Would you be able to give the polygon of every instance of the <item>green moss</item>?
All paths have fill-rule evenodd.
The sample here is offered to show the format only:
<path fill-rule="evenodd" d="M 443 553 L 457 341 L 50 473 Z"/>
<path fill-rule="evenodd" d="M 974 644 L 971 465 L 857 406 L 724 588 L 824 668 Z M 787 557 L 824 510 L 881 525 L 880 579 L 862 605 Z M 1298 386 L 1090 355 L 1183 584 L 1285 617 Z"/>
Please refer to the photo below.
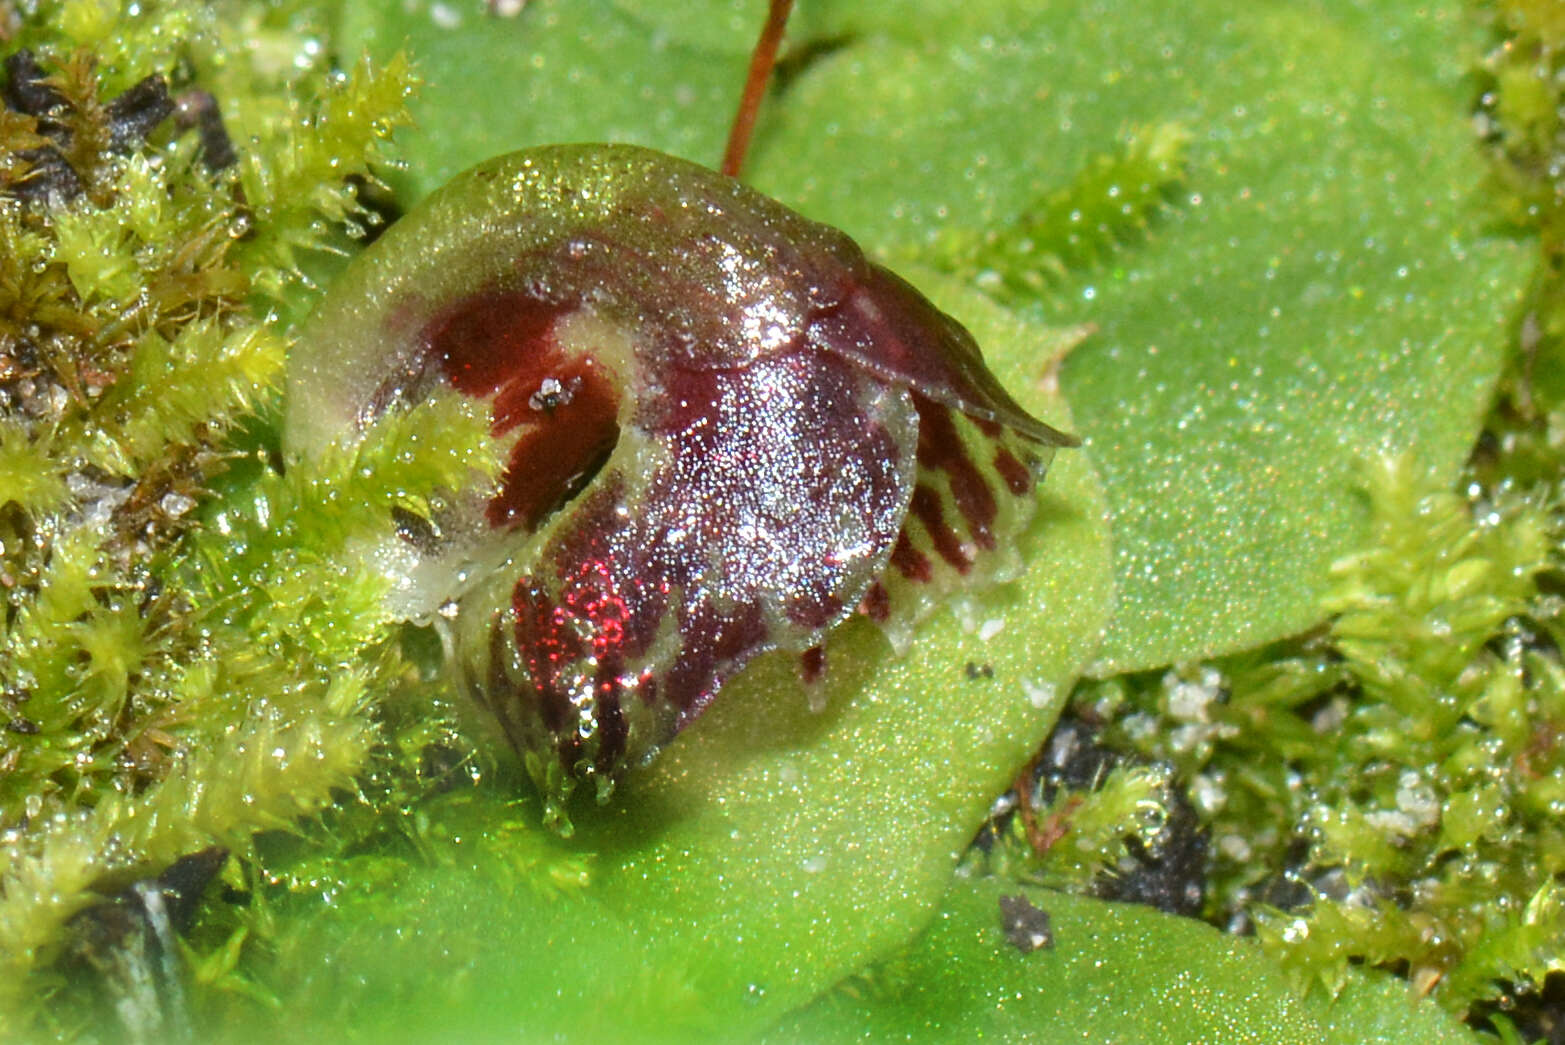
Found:
<path fill-rule="evenodd" d="M 1067 184 L 1046 195 L 1008 225 L 977 230 L 964 226 L 947 227 L 932 254 L 943 266 L 976 278 L 985 289 L 1005 301 L 1025 302 L 1045 293 L 1063 281 L 1068 273 L 1089 271 L 1108 262 L 1116 252 L 1143 239 L 1153 222 L 1170 207 L 1174 193 L 1184 181 L 1189 132 L 1178 123 L 1161 123 L 1126 135 L 1115 151 L 1092 156 Z"/>
<path fill-rule="evenodd" d="M 1565 755 L 1559 742 L 1565 707 L 1559 651 L 1564 626 L 1558 601 L 1559 504 L 1548 490 L 1450 492 L 1425 480 L 1406 457 L 1378 461 L 1366 477 L 1374 540 L 1364 552 L 1340 560 L 1333 572 L 1332 623 L 1324 634 L 1213 664 L 1199 672 L 1150 674 L 1093 686 L 1077 696 L 1084 708 L 1109 700 L 1120 716 L 1111 733 L 1122 746 L 1178 767 L 1215 843 L 1209 915 L 1221 921 L 1253 916 L 1262 943 L 1303 979 L 1340 989 L 1350 960 L 1407 969 L 1415 985 L 1458 1013 L 1514 984 L 1535 984 L 1560 963 L 1565 935 L 1553 877 L 1565 868 L 1565 839 L 1557 824 Z M 1298 902 L 1283 909 L 1267 903 L 1292 889 Z M 1203 701 L 1190 700 L 1191 675 L 1199 678 Z"/>
<path fill-rule="evenodd" d="M 283 477 L 271 472 L 264 447 L 253 461 L 265 477 L 235 505 L 217 495 L 225 468 L 242 460 L 231 434 L 256 431 L 256 413 L 276 398 L 286 345 L 285 330 L 253 301 L 299 285 L 298 252 L 334 245 L 360 211 L 346 176 L 361 176 L 402 114 L 410 79 L 405 62 L 328 79 L 323 62 L 276 62 L 279 54 L 316 54 L 303 5 L 40 3 L 10 28 L 12 46 L 32 49 L 52 96 L 48 114 L 7 111 L 0 125 L 0 558 L 6 604 L 0 660 L 0 1034 L 26 1030 L 59 982 L 50 969 L 75 915 L 101 895 L 214 843 L 247 853 L 257 830 L 290 829 L 354 784 L 382 736 L 368 698 L 408 669 L 385 617 L 367 612 L 385 583 L 352 575 L 346 543 L 390 530 L 393 495 L 361 479 L 361 470 L 391 463 L 433 483 L 465 481 L 475 466 L 475 423 L 444 416 L 432 442 L 404 425 L 376 432 L 361 452 Z M 218 98 L 241 159 L 213 170 L 200 138 L 169 119 L 131 130 L 113 99 L 155 75 L 176 95 L 207 90 Z M 332 492 L 344 488 L 368 500 L 352 522 Z"/>
<path fill-rule="evenodd" d="M 982 861 L 984 872 L 1047 886 L 1087 892 L 1099 876 L 1115 874 L 1133 845 L 1155 852 L 1168 820 L 1170 775 L 1166 767 L 1121 765 L 1106 771 L 1101 779 L 1082 789 L 1057 788 L 1046 800 L 1034 793 L 1030 815 L 1010 817 L 995 849 Z"/>
<path fill-rule="evenodd" d="M 1546 434 L 1558 431 L 1565 402 L 1565 227 L 1565 20 L 1558 5 L 1547 0 L 1491 0 L 1477 5 L 1490 22 L 1494 45 L 1478 69 L 1482 91 L 1478 117 L 1494 155 L 1490 189 L 1506 219 L 1517 227 L 1538 232 L 1541 256 L 1523 317 L 1520 348 L 1508 384 L 1507 405 L 1519 415 L 1520 425 L 1504 426 L 1503 433 L 1525 445 L 1545 435 L 1538 464 L 1546 469 L 1561 443 Z M 1540 418 L 1548 419 L 1543 427 L 1532 423 Z"/>

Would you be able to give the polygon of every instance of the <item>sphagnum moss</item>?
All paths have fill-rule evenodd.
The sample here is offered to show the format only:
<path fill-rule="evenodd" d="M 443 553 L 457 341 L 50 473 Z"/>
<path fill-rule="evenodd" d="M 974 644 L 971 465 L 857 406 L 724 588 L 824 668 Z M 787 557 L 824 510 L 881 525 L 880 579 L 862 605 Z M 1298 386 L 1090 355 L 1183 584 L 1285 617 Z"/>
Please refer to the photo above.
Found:
<path fill-rule="evenodd" d="M 108 892 L 212 844 L 247 850 L 256 831 L 291 827 L 355 781 L 379 735 L 365 698 L 407 669 L 386 620 L 370 612 L 385 581 L 354 567 L 349 549 L 389 518 L 411 487 L 365 477 L 397 474 L 438 487 L 492 467 L 474 451 L 483 422 L 458 410 L 427 420 L 439 437 L 426 440 L 406 423 L 380 427 L 357 450 L 278 476 L 264 448 L 246 458 L 231 441 L 233 431 L 265 432 L 254 414 L 275 397 L 286 346 L 275 305 L 301 295 L 300 253 L 331 246 L 347 223 L 366 219 L 344 178 L 362 176 L 399 120 L 412 77 L 404 62 L 332 77 L 306 5 L 70 3 L 0 9 L 8 45 L 6 108 L 0 116 L 0 583 L 6 603 L 0 674 L 0 1038 L 37 1030 L 71 918 Z M 264 473 L 231 503 L 215 492 L 231 464 Z"/>

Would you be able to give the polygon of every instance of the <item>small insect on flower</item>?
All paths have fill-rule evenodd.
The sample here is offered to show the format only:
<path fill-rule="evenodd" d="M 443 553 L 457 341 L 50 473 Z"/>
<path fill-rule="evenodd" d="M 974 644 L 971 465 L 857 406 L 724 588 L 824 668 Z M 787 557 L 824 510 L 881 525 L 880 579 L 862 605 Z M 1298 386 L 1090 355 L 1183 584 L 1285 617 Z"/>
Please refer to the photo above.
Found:
<path fill-rule="evenodd" d="M 869 260 L 843 232 L 809 221 L 730 177 L 645 148 L 575 144 L 531 149 L 484 163 L 443 186 L 356 259 L 303 334 L 289 367 L 288 453 L 307 456 L 354 437 L 379 415 L 441 397 L 470 397 L 487 404 L 491 433 L 507 463 L 499 481 L 450 492 L 432 517 L 401 527 L 409 569 L 397 611 L 413 620 L 449 608 L 452 658 L 474 696 L 492 712 L 545 795 L 551 821 L 565 830 L 564 803 L 577 783 L 592 781 L 601 800 L 625 768 L 651 754 L 697 717 L 746 663 L 769 649 L 797 652 L 808 681 L 823 672 L 826 636 L 855 612 L 883 623 L 896 639 L 941 591 L 995 570 L 1007 541 L 1024 523 L 1052 449 L 1075 441 L 1025 413 L 985 367 L 973 337 L 903 280 Z"/>

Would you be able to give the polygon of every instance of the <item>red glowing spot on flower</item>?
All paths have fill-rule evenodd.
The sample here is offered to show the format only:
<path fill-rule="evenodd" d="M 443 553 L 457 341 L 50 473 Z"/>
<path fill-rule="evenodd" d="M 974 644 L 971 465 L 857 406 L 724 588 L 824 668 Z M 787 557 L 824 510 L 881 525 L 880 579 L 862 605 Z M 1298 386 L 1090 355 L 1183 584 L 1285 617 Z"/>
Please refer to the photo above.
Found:
<path fill-rule="evenodd" d="M 531 530 L 581 490 L 606 460 L 617 441 L 620 395 L 611 375 L 590 358 L 574 358 L 562 350 L 555 335 L 556 324 L 569 310 L 520 293 L 476 294 L 430 325 L 424 339 L 453 387 L 469 395 L 492 398 L 492 432 L 499 438 L 520 429 L 501 480 L 501 488 L 487 508 L 488 523 L 499 530 L 519 525 Z"/>

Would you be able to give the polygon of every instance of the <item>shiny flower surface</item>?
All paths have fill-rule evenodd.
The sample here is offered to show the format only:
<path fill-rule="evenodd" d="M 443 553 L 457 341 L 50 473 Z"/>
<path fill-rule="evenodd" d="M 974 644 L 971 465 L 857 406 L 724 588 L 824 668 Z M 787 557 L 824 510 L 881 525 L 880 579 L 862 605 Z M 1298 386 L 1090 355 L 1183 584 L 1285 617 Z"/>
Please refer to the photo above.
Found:
<path fill-rule="evenodd" d="M 798 653 L 807 683 L 825 670 L 823 644 L 832 628 L 857 611 L 881 622 L 897 640 L 940 591 L 995 572 L 1007 540 L 1031 513 L 1031 494 L 1053 448 L 1073 440 L 1029 416 L 993 379 L 968 333 L 836 230 L 809 221 L 733 180 L 668 156 L 626 146 L 558 146 L 518 153 L 476 167 L 437 193 L 356 260 L 290 360 L 289 453 L 306 456 L 354 435 L 378 415 L 446 395 L 485 400 L 506 466 L 499 482 L 451 492 L 432 517 L 402 528 L 396 559 L 408 564 L 397 612 L 416 620 L 447 609 L 455 661 L 473 695 L 492 712 L 559 816 L 576 782 L 593 780 L 602 798 L 625 767 L 667 743 L 754 656 L 776 648 Z"/>

